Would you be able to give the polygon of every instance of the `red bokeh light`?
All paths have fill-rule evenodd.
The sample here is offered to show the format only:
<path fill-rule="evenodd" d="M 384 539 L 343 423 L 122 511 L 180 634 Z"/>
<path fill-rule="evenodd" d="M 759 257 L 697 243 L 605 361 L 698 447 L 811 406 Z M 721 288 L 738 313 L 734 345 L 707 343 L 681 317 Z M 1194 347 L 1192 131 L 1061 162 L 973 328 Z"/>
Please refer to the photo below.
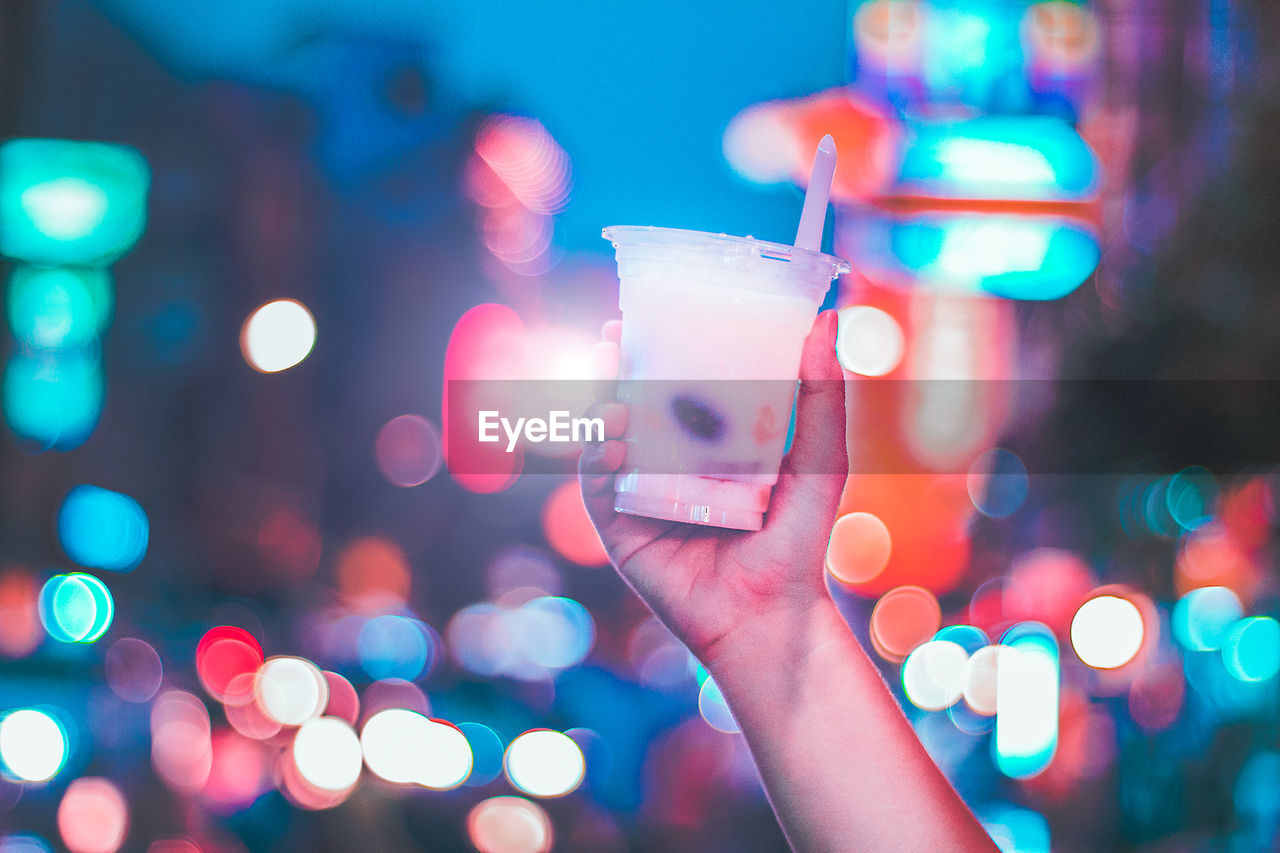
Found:
<path fill-rule="evenodd" d="M 571 562 L 585 566 L 600 566 L 608 563 L 607 553 L 588 515 L 584 504 L 579 483 L 575 479 L 561 484 L 549 496 L 543 508 L 542 523 L 544 534 L 555 551 Z"/>
<path fill-rule="evenodd" d="M 245 698 L 234 693 L 231 688 L 237 676 L 254 673 L 262 665 L 264 658 L 261 646 L 255 637 L 243 628 L 226 625 L 210 629 L 199 642 L 196 653 L 196 669 L 201 682 L 210 695 L 222 702 L 241 703 Z"/>

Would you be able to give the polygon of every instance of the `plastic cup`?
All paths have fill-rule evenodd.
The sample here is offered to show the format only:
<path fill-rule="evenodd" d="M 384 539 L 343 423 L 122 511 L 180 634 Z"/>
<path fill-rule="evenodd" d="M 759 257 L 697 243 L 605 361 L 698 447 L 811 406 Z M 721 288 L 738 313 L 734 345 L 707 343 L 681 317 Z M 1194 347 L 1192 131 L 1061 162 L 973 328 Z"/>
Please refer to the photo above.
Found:
<path fill-rule="evenodd" d="M 615 480 L 615 509 L 620 512 L 682 522 L 748 530 L 760 530 L 783 455 L 804 341 L 833 278 L 851 268 L 844 260 L 818 252 L 748 238 L 660 227 L 610 226 L 602 233 L 616 248 L 622 316 L 620 399 L 629 406 L 626 461 Z"/>

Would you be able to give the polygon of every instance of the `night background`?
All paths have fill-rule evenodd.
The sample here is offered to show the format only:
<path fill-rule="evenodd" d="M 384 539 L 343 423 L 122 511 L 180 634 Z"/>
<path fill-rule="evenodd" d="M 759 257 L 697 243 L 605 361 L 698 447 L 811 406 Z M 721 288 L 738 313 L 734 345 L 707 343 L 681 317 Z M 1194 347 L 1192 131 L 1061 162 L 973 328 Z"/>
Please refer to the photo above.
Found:
<path fill-rule="evenodd" d="M 571 475 L 527 474 L 503 485 L 446 467 L 440 406 L 450 379 L 586 379 L 601 323 L 618 317 L 618 276 L 602 226 L 643 223 L 792 241 L 814 144 L 831 132 L 841 151 L 823 248 L 853 263 L 826 298 L 842 315 L 837 350 L 851 389 L 894 378 L 877 409 L 850 407 L 852 475 L 828 551 L 829 587 L 935 759 L 1004 851 L 1265 851 L 1280 845 L 1280 595 L 1275 568 L 1280 489 L 1273 380 L 1280 378 L 1280 90 L 1277 13 L 1263 0 L 903 0 L 631 4 L 314 0 L 5 0 L 0 6 L 0 272 L 4 279 L 0 451 L 0 853 L 241 850 L 768 851 L 788 849 L 715 682 L 610 569 Z M 1007 659 L 1026 677 L 997 679 Z"/>

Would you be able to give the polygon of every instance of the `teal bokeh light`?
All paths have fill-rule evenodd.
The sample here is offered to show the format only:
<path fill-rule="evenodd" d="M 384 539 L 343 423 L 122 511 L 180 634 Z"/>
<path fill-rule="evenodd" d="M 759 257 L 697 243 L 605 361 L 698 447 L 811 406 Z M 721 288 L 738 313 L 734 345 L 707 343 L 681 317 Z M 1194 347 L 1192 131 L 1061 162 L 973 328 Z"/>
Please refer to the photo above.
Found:
<path fill-rule="evenodd" d="M 1243 614 L 1242 606 L 1235 593 L 1225 587 L 1215 586 L 1196 589 L 1189 592 L 1178 601 L 1174 608 L 1171 622 L 1174 635 L 1183 647 L 1198 651 L 1213 651 L 1221 648 L 1230 631 Z"/>
<path fill-rule="evenodd" d="M 44 351 L 34 354 L 18 354 L 6 366 L 0 396 L 6 421 L 15 435 L 34 443 L 41 449 L 67 450 L 79 446 L 90 436 L 98 421 L 104 401 L 105 381 L 96 348 L 87 348 L 82 351 Z"/>
<path fill-rule="evenodd" d="M 114 614 L 113 599 L 106 585 L 94 576 L 82 572 L 52 576 L 44 585 L 39 596 L 39 616 L 47 632 L 53 639 L 66 643 L 92 643 L 101 637 L 111 625 Z"/>
<path fill-rule="evenodd" d="M 146 162 L 137 151 L 121 145 L 53 139 L 16 139 L 0 145 L 0 254 L 29 262 L 51 264 L 91 264 L 108 262 L 129 249 L 144 231 L 149 174 Z"/>
<path fill-rule="evenodd" d="M 21 346 L 31 349 L 73 348 L 93 343 L 109 322 L 113 305 L 112 285 L 108 273 L 101 268 L 18 266 L 10 279 L 7 297 L 8 319 L 15 339 Z"/>
<path fill-rule="evenodd" d="M 149 539 L 149 524 L 145 511 L 136 501 L 127 495 L 90 485 L 81 485 L 69 491 L 58 513 L 57 528 L 60 543 L 69 557 L 81 565 L 113 571 L 127 571 L 137 566 L 145 554 Z"/>
<path fill-rule="evenodd" d="M 1223 663 L 1232 676 L 1242 681 L 1256 682 L 1273 678 L 1280 670 L 1280 623 L 1270 617 L 1258 616 L 1240 620 L 1231 629 L 1222 646 Z"/>

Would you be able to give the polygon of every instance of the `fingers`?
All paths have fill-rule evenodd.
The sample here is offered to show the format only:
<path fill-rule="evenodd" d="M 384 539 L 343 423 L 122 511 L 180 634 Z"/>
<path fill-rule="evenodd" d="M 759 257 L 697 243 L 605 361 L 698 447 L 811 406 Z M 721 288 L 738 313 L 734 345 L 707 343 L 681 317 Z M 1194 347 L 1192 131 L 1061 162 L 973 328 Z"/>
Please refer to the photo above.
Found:
<path fill-rule="evenodd" d="M 593 392 L 599 400 L 614 400 L 617 395 L 617 379 L 620 367 L 621 353 L 618 343 L 605 340 L 593 345 L 591 353 L 591 371 Z"/>
<path fill-rule="evenodd" d="M 819 315 L 805 342 L 800 369 L 801 382 L 796 405 L 796 426 L 791 450 L 784 461 L 770 514 L 770 520 L 799 511 L 811 519 L 833 517 L 847 476 L 848 462 L 846 442 L 844 376 L 834 352 L 838 313 L 834 311 L 826 311 Z"/>
<path fill-rule="evenodd" d="M 622 321 L 617 319 L 605 322 L 602 327 L 601 334 L 602 340 L 608 342 L 620 345 L 621 339 Z"/>

